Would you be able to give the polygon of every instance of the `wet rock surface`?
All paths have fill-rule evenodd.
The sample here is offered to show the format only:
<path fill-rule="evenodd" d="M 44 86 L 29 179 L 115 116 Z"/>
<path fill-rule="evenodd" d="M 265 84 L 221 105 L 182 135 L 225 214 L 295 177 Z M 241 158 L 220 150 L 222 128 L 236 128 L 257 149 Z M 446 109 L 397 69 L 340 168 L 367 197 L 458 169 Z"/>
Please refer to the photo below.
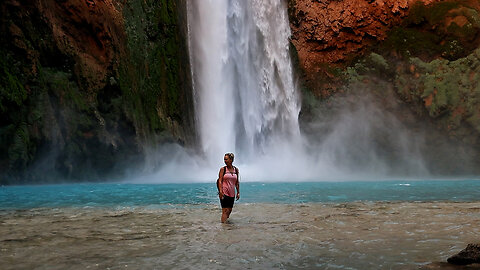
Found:
<path fill-rule="evenodd" d="M 468 244 L 466 248 L 459 252 L 459 253 L 448 258 L 448 263 L 456 265 L 465 265 L 476 264 L 480 264 L 480 244 Z"/>

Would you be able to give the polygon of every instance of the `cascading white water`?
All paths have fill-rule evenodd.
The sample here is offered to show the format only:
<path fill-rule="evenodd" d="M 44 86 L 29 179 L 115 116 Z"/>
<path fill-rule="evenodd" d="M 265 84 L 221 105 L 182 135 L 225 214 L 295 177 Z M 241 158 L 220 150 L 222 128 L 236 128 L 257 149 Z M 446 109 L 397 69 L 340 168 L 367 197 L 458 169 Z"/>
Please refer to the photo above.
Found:
<path fill-rule="evenodd" d="M 274 153 L 271 149 L 288 148 L 295 143 L 297 149 L 301 138 L 297 119 L 300 109 L 299 98 L 294 84 L 289 49 L 290 30 L 284 1 L 274 0 L 210 0 L 188 1 L 190 52 L 193 74 L 197 121 L 202 149 L 210 163 L 218 163 L 225 152 L 232 151 L 239 154 L 239 161 L 246 164 L 263 156 L 267 156 Z"/>

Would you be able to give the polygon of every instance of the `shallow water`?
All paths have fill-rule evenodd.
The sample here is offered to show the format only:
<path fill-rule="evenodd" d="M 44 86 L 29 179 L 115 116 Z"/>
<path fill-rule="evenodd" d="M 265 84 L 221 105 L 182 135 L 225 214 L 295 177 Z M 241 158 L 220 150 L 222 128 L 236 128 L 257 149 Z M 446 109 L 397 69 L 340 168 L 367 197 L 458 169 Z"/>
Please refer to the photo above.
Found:
<path fill-rule="evenodd" d="M 0 210 L 0 259 L 3 269 L 226 269 L 352 269 L 416 269 L 425 267 L 431 263 L 445 260 L 465 247 L 467 243 L 478 241 L 480 234 L 480 202 L 379 202 L 366 202 L 281 204 L 265 203 L 240 203 L 235 206 L 229 224 L 220 224 L 220 208 L 216 205 L 210 204 L 184 205 L 168 208 L 146 206 L 138 207 L 75 207 L 12 209 Z"/>

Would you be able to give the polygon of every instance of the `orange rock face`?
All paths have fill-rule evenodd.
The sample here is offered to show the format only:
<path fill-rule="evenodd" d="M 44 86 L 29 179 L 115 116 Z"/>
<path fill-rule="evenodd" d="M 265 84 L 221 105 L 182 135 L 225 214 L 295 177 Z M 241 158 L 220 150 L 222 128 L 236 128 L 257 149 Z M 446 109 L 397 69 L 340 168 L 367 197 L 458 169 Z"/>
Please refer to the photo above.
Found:
<path fill-rule="evenodd" d="M 393 27 L 400 24 L 408 14 L 408 9 L 417 0 L 351 0 L 325 1 L 297 0 L 289 2 L 289 8 L 292 32 L 292 41 L 297 50 L 301 66 L 310 74 L 314 74 L 320 72 L 323 63 L 334 64 L 342 64 L 359 55 L 372 44 L 385 39 L 388 31 Z M 423 0 L 426 5 L 440 0 Z"/>
<path fill-rule="evenodd" d="M 75 70 L 77 74 L 81 74 L 85 88 L 90 90 L 104 88 L 106 75 L 109 69 L 114 69 L 118 65 L 119 59 L 125 51 L 125 35 L 123 19 L 121 11 L 116 8 L 112 0 L 105 0 L 101 1 L 97 0 L 75 0 L 57 1 L 41 0 L 38 4 L 38 8 L 50 25 L 54 39 L 59 49 L 64 53 L 74 58 L 75 62 Z"/>

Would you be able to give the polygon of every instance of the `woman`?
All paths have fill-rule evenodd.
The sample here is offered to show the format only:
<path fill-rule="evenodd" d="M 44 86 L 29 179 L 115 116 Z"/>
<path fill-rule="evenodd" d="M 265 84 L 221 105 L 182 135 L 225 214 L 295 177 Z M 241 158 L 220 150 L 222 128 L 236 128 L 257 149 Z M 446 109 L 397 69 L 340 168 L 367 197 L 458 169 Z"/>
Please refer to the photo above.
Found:
<path fill-rule="evenodd" d="M 236 196 L 237 201 L 240 197 L 239 186 L 239 173 L 238 168 L 234 167 L 232 164 L 234 160 L 234 153 L 226 153 L 224 157 L 224 161 L 227 166 L 220 168 L 218 186 L 220 202 L 222 207 L 222 213 L 221 222 L 224 224 L 231 214 L 234 203 L 235 195 L 235 187 L 237 191 Z"/>

